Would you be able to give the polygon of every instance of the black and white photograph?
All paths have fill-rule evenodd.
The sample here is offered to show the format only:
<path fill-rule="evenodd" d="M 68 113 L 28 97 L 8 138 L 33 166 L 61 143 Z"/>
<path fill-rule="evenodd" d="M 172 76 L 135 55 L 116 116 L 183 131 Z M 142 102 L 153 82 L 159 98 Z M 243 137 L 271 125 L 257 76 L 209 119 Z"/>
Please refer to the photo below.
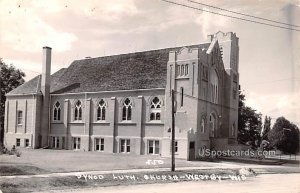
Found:
<path fill-rule="evenodd" d="M 44 193 L 203 193 L 300 193 L 300 1 L 296 0 L 80 0 L 0 0 L 0 193 L 23 193 L 27 192 Z"/>

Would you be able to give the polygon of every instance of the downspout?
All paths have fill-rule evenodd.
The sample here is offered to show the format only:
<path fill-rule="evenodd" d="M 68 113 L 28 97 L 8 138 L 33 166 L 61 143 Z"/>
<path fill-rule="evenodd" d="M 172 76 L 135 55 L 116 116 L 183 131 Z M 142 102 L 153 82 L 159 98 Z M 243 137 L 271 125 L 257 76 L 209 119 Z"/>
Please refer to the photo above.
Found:
<path fill-rule="evenodd" d="M 86 117 L 87 119 L 87 113 L 86 115 L 87 109 L 87 94 L 85 91 L 85 101 L 84 116 L 84 133 L 86 136 L 86 133 L 88 133 L 88 142 L 87 151 L 89 151 L 90 141 L 90 135 L 89 131 L 87 132 L 86 129 L 86 124 L 89 123 L 89 120 L 87 123 Z M 82 150 L 86 151 L 85 149 Z M 87 128 L 89 129 L 89 127 Z"/>
<path fill-rule="evenodd" d="M 34 108 L 32 110 L 32 124 L 35 126 L 31 128 L 33 129 L 32 130 L 31 133 L 32 131 L 31 141 L 31 145 L 33 149 L 36 147 L 36 127 L 37 129 L 36 120 L 36 116 L 33 114 L 36 114 L 36 102 L 37 102 L 35 98 L 35 96 L 36 95 L 32 94 L 32 98 L 34 102 L 33 105 L 34 103 Z"/>
<path fill-rule="evenodd" d="M 51 98 L 52 98 L 51 94 L 48 95 L 50 95 L 49 100 L 49 104 L 48 108 L 49 106 L 48 111 L 48 131 L 47 144 L 49 148 L 50 146 L 50 139 L 49 141 L 50 137 L 51 125 L 51 106 L 52 102 Z"/>
<path fill-rule="evenodd" d="M 85 110 L 84 115 L 84 134 L 86 134 L 86 117 L 87 113 L 86 115 L 87 104 L 87 100 L 86 102 L 87 97 L 87 93 L 85 91 L 85 105 L 84 112 Z"/>

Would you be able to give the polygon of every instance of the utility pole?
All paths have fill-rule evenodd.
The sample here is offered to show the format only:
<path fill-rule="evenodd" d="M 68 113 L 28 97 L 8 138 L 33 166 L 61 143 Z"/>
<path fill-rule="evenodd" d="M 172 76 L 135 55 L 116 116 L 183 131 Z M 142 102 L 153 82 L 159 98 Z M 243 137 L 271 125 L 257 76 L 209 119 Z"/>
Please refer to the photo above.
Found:
<path fill-rule="evenodd" d="M 171 171 L 175 171 L 175 100 L 174 91 L 172 88 L 171 92 L 172 102 L 172 127 L 171 132 L 172 136 L 171 140 L 172 152 L 172 162 Z"/>

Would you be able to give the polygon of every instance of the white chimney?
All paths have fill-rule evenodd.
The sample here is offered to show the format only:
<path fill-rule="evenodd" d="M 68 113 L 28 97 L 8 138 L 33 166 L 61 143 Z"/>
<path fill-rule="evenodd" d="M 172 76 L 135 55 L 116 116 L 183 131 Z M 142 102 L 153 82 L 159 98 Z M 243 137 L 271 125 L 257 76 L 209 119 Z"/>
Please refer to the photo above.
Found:
<path fill-rule="evenodd" d="M 41 127 L 40 127 L 38 145 L 39 147 L 43 147 L 48 146 L 49 126 L 50 117 L 49 113 L 50 93 L 50 87 L 51 79 L 50 75 L 51 71 L 51 48 L 49 47 L 43 47 L 43 56 L 42 69 L 41 86 L 42 98 L 41 119 Z"/>
<path fill-rule="evenodd" d="M 52 48 L 48 47 L 43 47 L 43 55 L 42 72 L 41 87 L 41 91 L 45 97 L 45 95 L 49 95 L 50 89 L 50 83 L 51 63 L 51 52 Z"/>

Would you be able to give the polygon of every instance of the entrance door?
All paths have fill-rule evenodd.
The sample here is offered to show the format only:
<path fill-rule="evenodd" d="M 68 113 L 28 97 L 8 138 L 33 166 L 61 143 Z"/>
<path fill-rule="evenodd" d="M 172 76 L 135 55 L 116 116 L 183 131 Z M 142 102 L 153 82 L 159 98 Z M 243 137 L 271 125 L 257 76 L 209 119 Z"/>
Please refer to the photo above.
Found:
<path fill-rule="evenodd" d="M 193 141 L 192 140 L 189 144 L 189 161 L 194 160 L 195 160 L 195 142 Z"/>

